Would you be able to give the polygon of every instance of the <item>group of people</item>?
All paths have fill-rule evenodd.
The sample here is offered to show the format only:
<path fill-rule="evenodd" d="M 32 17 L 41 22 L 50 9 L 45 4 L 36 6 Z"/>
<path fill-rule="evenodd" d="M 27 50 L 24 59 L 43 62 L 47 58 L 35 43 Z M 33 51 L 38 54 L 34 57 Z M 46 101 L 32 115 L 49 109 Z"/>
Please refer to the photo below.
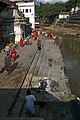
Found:
<path fill-rule="evenodd" d="M 20 46 L 23 47 L 25 45 L 32 45 L 32 40 L 37 40 L 38 35 L 37 34 L 36 30 L 35 32 L 32 32 L 31 35 L 27 35 L 27 37 L 25 39 L 21 38 L 20 41 Z"/>
<path fill-rule="evenodd" d="M 57 34 L 55 33 L 51 33 L 47 31 L 48 32 L 44 32 L 45 37 L 52 38 L 53 40 L 54 46 L 57 46 L 59 43 L 59 38 Z M 50 40 L 50 39 L 49 38 L 49 40 Z"/>
<path fill-rule="evenodd" d="M 11 48 L 8 43 L 7 43 L 3 51 L 4 51 L 5 55 L 4 66 L 5 70 L 9 73 L 11 73 L 11 63 L 15 61 L 17 52 L 16 51 L 15 47 L 13 47 Z M 32 33 L 32 34 L 27 36 L 25 39 L 21 38 L 19 43 L 21 47 L 24 47 L 24 45 L 32 45 L 32 40 L 36 40 L 37 42 L 38 51 L 39 50 L 41 50 L 41 43 L 40 36 L 39 32 L 35 31 L 33 32 Z"/>
<path fill-rule="evenodd" d="M 34 31 L 36 32 L 32 32 L 32 34 L 27 36 L 25 39 L 21 38 L 20 41 L 20 46 L 23 47 L 25 46 L 23 45 L 32 45 L 32 40 L 37 40 L 37 44 L 38 50 L 41 50 L 41 45 L 40 34 L 39 30 L 38 32 Z"/>
<path fill-rule="evenodd" d="M 4 66 L 5 70 L 9 73 L 11 73 L 11 62 L 14 62 L 15 61 L 17 52 L 16 51 L 14 47 L 13 46 L 12 50 L 8 43 L 7 44 L 4 49 L 5 55 L 4 65 L 5 64 Z"/>
<path fill-rule="evenodd" d="M 30 35 L 28 35 L 25 39 L 21 38 L 20 41 L 20 46 L 23 47 L 25 46 L 23 45 L 32 45 L 32 39 Z"/>

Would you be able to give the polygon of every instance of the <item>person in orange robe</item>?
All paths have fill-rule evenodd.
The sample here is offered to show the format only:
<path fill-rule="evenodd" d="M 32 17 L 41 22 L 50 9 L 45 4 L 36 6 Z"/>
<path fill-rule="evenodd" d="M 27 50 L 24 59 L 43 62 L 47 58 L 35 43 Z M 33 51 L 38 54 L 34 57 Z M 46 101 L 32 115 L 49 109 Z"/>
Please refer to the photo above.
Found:
<path fill-rule="evenodd" d="M 24 41 L 22 37 L 20 40 L 20 46 L 23 47 L 24 45 Z"/>
<path fill-rule="evenodd" d="M 11 58 L 14 63 L 16 56 L 16 51 L 14 47 L 11 52 Z"/>
<path fill-rule="evenodd" d="M 37 38 L 37 33 L 35 32 L 33 36 L 33 39 L 36 40 Z"/>

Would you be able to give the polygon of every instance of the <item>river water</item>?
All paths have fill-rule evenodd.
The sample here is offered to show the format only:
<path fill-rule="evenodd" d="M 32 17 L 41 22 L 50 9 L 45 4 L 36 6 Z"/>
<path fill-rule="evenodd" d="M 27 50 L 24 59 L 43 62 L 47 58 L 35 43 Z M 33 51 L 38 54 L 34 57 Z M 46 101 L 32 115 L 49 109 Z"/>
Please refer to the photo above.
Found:
<path fill-rule="evenodd" d="M 61 51 L 65 64 L 65 75 L 69 78 L 69 82 L 72 94 L 74 94 L 76 96 L 80 97 L 80 42 L 78 41 L 79 42 L 76 41 L 73 46 L 73 37 L 71 42 L 70 36 L 69 39 L 66 41 L 65 39 L 64 41 L 60 49 L 61 49 Z M 71 47 L 72 45 L 72 49 Z M 78 48 L 78 52 L 77 50 Z"/>

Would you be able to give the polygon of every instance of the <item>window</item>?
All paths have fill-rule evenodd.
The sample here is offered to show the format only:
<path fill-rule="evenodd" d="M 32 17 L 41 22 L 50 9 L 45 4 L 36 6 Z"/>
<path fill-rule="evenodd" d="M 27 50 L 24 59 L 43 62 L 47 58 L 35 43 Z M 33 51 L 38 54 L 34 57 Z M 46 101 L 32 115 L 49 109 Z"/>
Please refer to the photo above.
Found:
<path fill-rule="evenodd" d="M 23 11 L 24 13 L 24 8 Z"/>
<path fill-rule="evenodd" d="M 26 13 L 28 13 L 28 9 L 26 9 Z"/>
<path fill-rule="evenodd" d="M 31 13 L 31 8 L 30 11 Z"/>

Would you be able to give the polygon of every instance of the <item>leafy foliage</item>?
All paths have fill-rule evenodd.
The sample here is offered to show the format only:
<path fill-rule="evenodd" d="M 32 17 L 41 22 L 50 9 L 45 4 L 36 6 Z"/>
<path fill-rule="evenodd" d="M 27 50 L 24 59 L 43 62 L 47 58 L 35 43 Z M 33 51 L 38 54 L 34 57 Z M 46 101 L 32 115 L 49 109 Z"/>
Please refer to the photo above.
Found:
<path fill-rule="evenodd" d="M 55 17 L 58 16 L 59 12 L 64 11 L 66 11 L 65 5 L 62 3 L 50 4 L 46 3 L 48 4 L 41 4 L 39 7 L 37 4 L 36 9 L 36 16 L 40 17 L 41 18 L 45 18 L 46 20 L 46 18 L 51 21 L 54 21 Z"/>
<path fill-rule="evenodd" d="M 41 18 L 47 19 L 50 23 L 56 20 L 54 19 L 57 18 L 58 18 L 59 13 L 62 12 L 69 12 L 70 11 L 72 7 L 74 7 L 78 5 L 79 7 L 80 3 L 80 0 L 70 0 L 65 3 L 57 2 L 59 3 L 51 4 L 47 3 L 47 4 L 40 3 L 40 6 L 36 5 L 36 16 L 40 17 Z"/>
<path fill-rule="evenodd" d="M 66 6 L 68 12 L 69 10 L 70 12 L 71 8 L 75 8 L 76 6 L 80 7 L 80 0 L 70 0 L 65 3 L 65 8 Z"/>

